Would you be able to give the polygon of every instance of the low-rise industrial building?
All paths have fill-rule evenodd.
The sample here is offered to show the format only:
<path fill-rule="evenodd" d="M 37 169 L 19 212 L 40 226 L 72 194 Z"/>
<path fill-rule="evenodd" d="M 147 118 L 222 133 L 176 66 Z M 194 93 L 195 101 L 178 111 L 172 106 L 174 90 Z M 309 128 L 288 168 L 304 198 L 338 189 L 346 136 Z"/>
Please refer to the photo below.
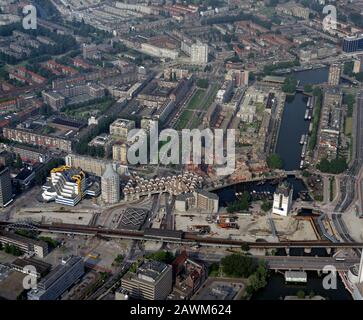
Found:
<path fill-rule="evenodd" d="M 6 231 L 0 231 L 0 242 L 3 246 L 8 245 L 12 245 L 16 247 L 25 253 L 33 253 L 40 258 L 44 258 L 48 253 L 48 245 L 45 241 L 37 240 L 18 235 L 14 233 Z"/>
<path fill-rule="evenodd" d="M 45 277 L 37 284 L 37 289 L 32 289 L 28 294 L 28 300 L 56 300 L 80 278 L 84 275 L 84 263 L 82 257 L 75 256 L 71 256 L 63 259 L 61 264 L 54 269 Z"/>

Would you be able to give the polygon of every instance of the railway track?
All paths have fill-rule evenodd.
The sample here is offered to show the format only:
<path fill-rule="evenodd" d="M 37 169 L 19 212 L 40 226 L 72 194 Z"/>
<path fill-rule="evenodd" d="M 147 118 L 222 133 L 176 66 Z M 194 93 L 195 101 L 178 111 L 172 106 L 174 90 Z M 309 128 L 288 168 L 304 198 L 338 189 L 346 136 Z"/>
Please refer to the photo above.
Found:
<path fill-rule="evenodd" d="M 83 226 L 68 224 L 54 224 L 50 225 L 44 224 L 31 225 L 23 224 L 14 224 L 7 222 L 0 222 L 0 228 L 17 229 L 27 229 L 31 228 L 40 231 L 44 231 L 52 233 L 74 234 L 96 236 L 115 238 L 121 238 L 137 240 L 144 240 L 165 242 L 185 244 L 194 245 L 192 244 L 211 246 L 220 246 L 239 247 L 245 244 L 252 248 L 363 248 L 363 243 L 353 242 L 344 242 L 334 243 L 325 240 L 311 241 L 303 241 L 259 242 L 244 242 L 246 241 L 201 236 L 195 233 L 170 230 L 150 229 L 146 229 L 142 231 L 127 230 L 121 229 L 109 229 L 98 227 Z"/>

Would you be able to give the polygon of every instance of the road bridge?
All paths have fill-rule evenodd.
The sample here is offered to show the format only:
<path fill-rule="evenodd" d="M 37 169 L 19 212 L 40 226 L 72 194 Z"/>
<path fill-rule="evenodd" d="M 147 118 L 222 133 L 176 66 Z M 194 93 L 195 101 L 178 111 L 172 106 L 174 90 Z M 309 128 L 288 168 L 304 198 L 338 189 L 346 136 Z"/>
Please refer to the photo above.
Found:
<path fill-rule="evenodd" d="M 269 269 L 277 271 L 287 271 L 291 270 L 300 271 L 321 271 L 327 266 L 334 266 L 337 271 L 346 271 L 352 266 L 360 262 L 360 259 L 357 257 L 348 257 L 343 261 L 337 261 L 335 258 L 331 257 L 303 256 L 253 256 L 254 258 L 265 261 Z M 198 252 L 188 251 L 188 256 L 192 258 L 210 262 L 220 262 L 221 259 L 227 255 L 226 253 L 216 252 Z"/>
<path fill-rule="evenodd" d="M 343 261 L 336 261 L 335 258 L 329 257 L 323 257 L 301 256 L 267 256 L 262 258 L 267 262 L 269 269 L 276 270 L 288 270 L 311 271 L 321 271 L 327 266 L 334 266 L 337 271 L 346 271 L 355 264 L 359 263 L 360 259 L 358 258 L 347 258 Z"/>

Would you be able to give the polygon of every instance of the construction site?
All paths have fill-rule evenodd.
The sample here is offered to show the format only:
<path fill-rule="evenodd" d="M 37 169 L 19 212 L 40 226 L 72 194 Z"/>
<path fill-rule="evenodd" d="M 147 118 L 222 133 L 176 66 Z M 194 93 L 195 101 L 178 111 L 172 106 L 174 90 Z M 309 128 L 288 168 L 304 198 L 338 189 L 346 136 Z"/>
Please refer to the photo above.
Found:
<path fill-rule="evenodd" d="M 175 214 L 175 221 L 180 231 L 193 232 L 210 237 L 213 236 L 235 240 L 250 241 L 254 241 L 261 239 L 268 241 L 272 241 L 276 240 L 272 230 L 269 216 L 264 214 L 256 214 L 252 215 L 240 214 L 222 214 L 214 216 L 203 214 Z M 276 234 L 279 240 L 290 240 L 294 241 L 303 240 L 318 240 L 322 238 L 315 223 L 311 217 L 302 217 L 294 215 L 285 217 L 272 216 L 273 224 L 276 230 Z"/>

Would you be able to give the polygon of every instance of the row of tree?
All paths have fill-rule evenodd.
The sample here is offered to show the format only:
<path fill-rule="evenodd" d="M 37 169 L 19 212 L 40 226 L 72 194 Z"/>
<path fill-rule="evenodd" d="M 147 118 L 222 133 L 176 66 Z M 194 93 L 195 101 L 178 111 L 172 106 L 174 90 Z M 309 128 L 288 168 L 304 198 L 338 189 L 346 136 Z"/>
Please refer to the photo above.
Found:
<path fill-rule="evenodd" d="M 240 199 L 231 203 L 227 206 L 227 212 L 230 213 L 248 211 L 250 203 L 250 196 L 249 192 L 245 191 L 242 195 Z"/>
<path fill-rule="evenodd" d="M 13 245 L 5 244 L 5 246 L 2 245 L 2 243 L 0 243 L 0 250 L 4 250 L 6 253 L 11 254 L 15 256 L 21 256 L 23 253 L 19 248 Z"/>
<path fill-rule="evenodd" d="M 221 259 L 221 264 L 222 270 L 224 274 L 231 277 L 246 278 L 248 279 L 248 285 L 246 289 L 247 294 L 250 295 L 262 288 L 266 286 L 269 275 L 268 269 L 265 261 L 261 260 L 257 263 L 256 260 L 249 256 L 240 254 L 232 254 Z"/>
<path fill-rule="evenodd" d="M 347 163 L 345 158 L 339 157 L 330 161 L 326 158 L 322 159 L 317 165 L 317 169 L 325 173 L 338 174 L 344 172 L 348 167 Z"/>
<path fill-rule="evenodd" d="M 313 125 L 311 135 L 309 141 L 308 148 L 311 152 L 315 147 L 317 142 L 318 132 L 319 125 L 320 121 L 321 110 L 322 106 L 323 94 L 321 89 L 317 87 L 316 86 L 313 90 L 313 94 L 315 98 L 314 111 L 314 113 L 312 123 Z"/>

